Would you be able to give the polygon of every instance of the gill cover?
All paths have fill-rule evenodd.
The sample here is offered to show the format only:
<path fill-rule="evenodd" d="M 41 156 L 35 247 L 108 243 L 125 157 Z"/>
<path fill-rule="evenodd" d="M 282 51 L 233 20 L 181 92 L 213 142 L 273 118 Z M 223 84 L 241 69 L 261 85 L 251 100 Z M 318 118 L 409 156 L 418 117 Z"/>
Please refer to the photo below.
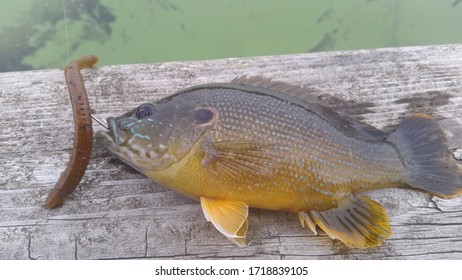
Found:
<path fill-rule="evenodd" d="M 105 132 L 98 132 L 96 138 L 113 153 L 130 165 L 143 173 L 148 170 L 155 171 L 164 170 L 188 154 L 196 142 L 213 124 L 217 118 L 216 110 L 202 106 L 190 100 L 182 100 L 180 95 L 175 98 L 162 100 L 157 103 L 145 103 L 121 116 L 108 118 L 109 133 Z"/>

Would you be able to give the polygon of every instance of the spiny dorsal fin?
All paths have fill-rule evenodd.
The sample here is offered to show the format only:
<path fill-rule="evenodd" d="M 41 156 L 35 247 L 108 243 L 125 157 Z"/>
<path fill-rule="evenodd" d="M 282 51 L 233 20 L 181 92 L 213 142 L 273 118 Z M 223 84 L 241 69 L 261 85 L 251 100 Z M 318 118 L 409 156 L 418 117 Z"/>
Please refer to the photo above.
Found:
<path fill-rule="evenodd" d="M 230 83 L 237 83 L 237 84 L 253 86 L 263 88 L 274 91 L 286 94 L 290 96 L 295 97 L 306 102 L 310 103 L 314 103 L 323 104 L 321 100 L 316 96 L 314 94 L 310 94 L 308 90 L 297 85 L 293 85 L 288 83 L 276 81 L 260 76 L 254 76 L 250 77 L 246 76 L 241 76 L 233 79 Z"/>
<path fill-rule="evenodd" d="M 348 136 L 358 138 L 362 140 L 382 140 L 388 137 L 386 133 L 370 125 L 361 122 L 351 117 L 339 114 L 332 109 L 320 99 L 309 91 L 311 90 L 302 87 L 282 82 L 273 81 L 269 79 L 260 76 L 248 77 L 243 75 L 232 80 L 231 83 L 256 87 L 264 89 L 264 93 L 283 98 L 300 105 L 316 113 L 327 120 L 338 129 L 340 130 Z"/>
<path fill-rule="evenodd" d="M 313 110 L 322 113 L 325 118 L 333 125 L 338 129 L 342 131 L 345 135 L 359 139 L 368 141 L 373 140 L 383 140 L 389 135 L 384 132 L 370 125 L 361 122 L 349 116 L 341 115 L 339 114 L 329 107 L 322 105 L 316 104 L 312 105 Z"/>

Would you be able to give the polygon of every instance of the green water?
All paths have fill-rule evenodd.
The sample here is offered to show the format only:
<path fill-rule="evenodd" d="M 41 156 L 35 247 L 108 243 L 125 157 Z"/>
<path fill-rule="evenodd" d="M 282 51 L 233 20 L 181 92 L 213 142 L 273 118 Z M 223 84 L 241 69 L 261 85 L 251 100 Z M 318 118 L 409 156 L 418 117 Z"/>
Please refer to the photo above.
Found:
<path fill-rule="evenodd" d="M 71 59 L 91 53 L 101 56 L 101 65 L 142 63 L 185 60 L 191 60 L 298 53 L 317 51 L 342 50 L 453 43 L 462 43 L 462 0 L 351 0 L 347 1 L 305 0 L 146 0 L 123 1 L 118 0 L 2 0 L 0 6 L 0 71 L 12 71 L 49 68 L 61 68 L 68 63 L 68 51 Z M 66 8 L 66 21 L 63 10 L 63 3 Z"/>

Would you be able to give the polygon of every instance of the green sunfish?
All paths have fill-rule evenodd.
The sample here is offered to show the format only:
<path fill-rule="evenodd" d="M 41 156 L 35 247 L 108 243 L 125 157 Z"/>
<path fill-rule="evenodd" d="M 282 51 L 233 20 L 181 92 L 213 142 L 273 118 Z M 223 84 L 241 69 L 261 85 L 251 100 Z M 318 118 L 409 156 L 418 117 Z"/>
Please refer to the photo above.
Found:
<path fill-rule="evenodd" d="M 99 131 L 96 135 L 97 140 L 112 153 L 154 181 L 200 202 L 205 217 L 223 234 L 239 246 L 244 246 L 248 225 L 248 207 L 297 212 L 302 226 L 307 225 L 315 234 L 318 227 L 334 239 L 340 239 L 347 247 L 362 248 L 377 246 L 393 233 L 384 206 L 360 193 L 372 189 L 405 186 L 446 198 L 462 195 L 462 169 L 450 157 L 445 136 L 436 121 L 427 115 L 415 115 L 401 122 L 394 131 L 388 134 L 340 114 L 308 97 L 302 89 L 257 78 L 240 77 L 228 83 L 205 84 L 188 88 L 155 102 L 143 104 L 121 116 L 108 118 L 109 132 Z"/>

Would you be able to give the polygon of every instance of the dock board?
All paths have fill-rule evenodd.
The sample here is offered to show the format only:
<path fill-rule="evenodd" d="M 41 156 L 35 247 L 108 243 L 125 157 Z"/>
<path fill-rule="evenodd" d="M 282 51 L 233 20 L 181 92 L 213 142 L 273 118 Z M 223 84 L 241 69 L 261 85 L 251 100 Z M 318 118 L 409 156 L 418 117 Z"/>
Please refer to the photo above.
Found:
<path fill-rule="evenodd" d="M 302 228 L 295 214 L 251 209 L 249 219 L 248 248 L 238 248 L 223 236 L 204 218 L 199 204 L 156 184 L 112 156 L 95 142 L 89 167 L 79 187 L 61 207 L 51 210 L 44 208 L 45 198 L 69 160 L 74 130 L 70 103 L 62 69 L 0 73 L 0 119 L 2 124 L 0 139 L 0 259 L 253 259 L 462 259 L 462 197 L 446 200 L 413 190 L 396 188 L 374 191 L 366 194 L 385 205 L 395 234 L 378 247 L 365 250 L 349 249 L 340 242 L 332 240 L 322 232 L 317 236 Z M 446 132 L 452 153 L 462 146 L 462 45 L 431 46 L 303 54 L 204 61 L 108 66 L 84 70 L 83 75 L 95 115 L 104 118 L 118 115 L 145 102 L 156 100 L 188 86 L 211 82 L 225 82 L 242 75 L 261 76 L 301 86 L 338 110 L 382 129 L 389 129 L 406 117 L 416 113 L 430 114 L 437 119 Z M 94 122 L 94 131 L 101 128 Z M 99 54 L 103 63 L 105 54 Z"/>

